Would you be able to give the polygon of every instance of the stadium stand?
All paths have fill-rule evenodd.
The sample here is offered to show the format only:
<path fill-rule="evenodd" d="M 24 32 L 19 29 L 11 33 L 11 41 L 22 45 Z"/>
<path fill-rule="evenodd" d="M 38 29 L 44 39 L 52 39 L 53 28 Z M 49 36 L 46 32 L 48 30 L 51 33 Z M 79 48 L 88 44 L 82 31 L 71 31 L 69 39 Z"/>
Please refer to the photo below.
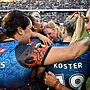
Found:
<path fill-rule="evenodd" d="M 89 3 L 90 5 L 90 0 L 14 0 L 11 2 L 0 2 L 0 16 L 3 16 L 5 12 L 6 13 L 8 10 L 15 9 L 19 9 L 25 11 L 23 12 L 28 12 L 34 10 L 40 11 L 42 19 L 42 20 L 47 21 L 52 20 L 58 23 L 63 23 L 63 22 L 68 15 L 72 13 L 69 11 L 81 11 L 85 12 L 88 7 L 90 6 Z M 80 10 L 77 10 L 78 9 Z"/>

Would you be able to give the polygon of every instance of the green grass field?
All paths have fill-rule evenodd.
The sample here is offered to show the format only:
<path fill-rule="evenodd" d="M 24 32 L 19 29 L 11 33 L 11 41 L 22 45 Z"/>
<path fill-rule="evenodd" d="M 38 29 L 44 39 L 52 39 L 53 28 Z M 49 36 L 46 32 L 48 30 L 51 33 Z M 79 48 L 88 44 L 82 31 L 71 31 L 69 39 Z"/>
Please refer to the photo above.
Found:
<path fill-rule="evenodd" d="M 88 88 L 90 84 L 90 79 L 89 77 L 86 83 L 86 88 Z"/>
<path fill-rule="evenodd" d="M 88 32 L 87 34 L 86 30 L 84 30 L 84 33 L 83 33 L 81 38 L 87 37 L 88 36 Z"/>

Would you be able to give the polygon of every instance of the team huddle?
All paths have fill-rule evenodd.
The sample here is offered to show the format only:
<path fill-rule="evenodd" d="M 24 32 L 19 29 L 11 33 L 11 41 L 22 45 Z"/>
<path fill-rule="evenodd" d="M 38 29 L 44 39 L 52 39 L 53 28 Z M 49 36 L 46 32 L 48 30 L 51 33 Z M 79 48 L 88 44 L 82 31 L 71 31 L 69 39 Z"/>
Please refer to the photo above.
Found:
<path fill-rule="evenodd" d="M 42 22 L 40 20 L 41 18 L 38 12 L 31 12 L 30 15 L 26 15 L 24 12 L 17 10 L 13 10 L 8 12 L 2 19 L 0 30 L 0 90 L 49 90 L 86 90 L 86 82 L 89 77 L 90 57 L 90 36 L 89 38 L 90 30 L 90 10 L 89 8 L 85 16 L 79 12 L 76 12 L 71 15 L 67 17 L 62 26 L 61 26 L 56 23 L 52 21 L 40 23 Z M 82 34 L 86 30 L 88 34 L 88 36 L 82 39 L 81 38 Z M 90 90 L 89 87 L 88 90 Z"/>

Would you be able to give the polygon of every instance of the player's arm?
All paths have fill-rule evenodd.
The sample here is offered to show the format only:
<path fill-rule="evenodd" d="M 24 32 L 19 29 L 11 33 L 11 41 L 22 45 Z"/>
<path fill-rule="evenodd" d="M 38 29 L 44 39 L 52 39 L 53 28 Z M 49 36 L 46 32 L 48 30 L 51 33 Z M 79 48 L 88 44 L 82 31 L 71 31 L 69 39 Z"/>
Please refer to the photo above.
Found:
<path fill-rule="evenodd" d="M 40 39 L 43 43 L 43 44 L 47 45 L 51 45 L 52 43 L 52 41 L 48 38 L 45 36 L 41 34 L 36 32 L 32 32 L 31 36 L 32 34 L 32 37 L 36 37 Z"/>
<path fill-rule="evenodd" d="M 20 63 L 26 66 L 30 67 L 44 65 L 50 65 L 55 63 L 69 60 L 74 59 L 78 57 L 85 52 L 88 48 L 90 44 L 89 38 L 85 38 L 87 39 L 84 39 L 80 41 L 75 42 L 69 45 L 70 46 L 60 47 L 52 47 L 50 48 L 49 46 L 41 45 L 39 48 L 36 43 L 36 45 L 33 44 L 29 45 L 27 45 L 25 46 L 27 50 L 26 49 L 24 53 L 26 53 L 25 56 L 23 55 L 20 56 L 19 54 L 23 53 L 22 52 L 17 54 L 16 56 L 18 61 L 20 61 Z M 20 47 L 22 48 L 21 44 L 19 47 L 16 48 L 20 48 Z M 18 52 L 18 50 L 16 51 Z"/>
<path fill-rule="evenodd" d="M 53 63 L 65 61 L 77 58 L 78 57 L 85 52 L 88 48 L 90 43 L 90 39 L 88 38 L 86 38 L 80 41 L 75 42 L 69 45 L 70 46 L 60 47 L 52 47 L 47 56 L 44 62 L 44 65 L 55 64 Z"/>

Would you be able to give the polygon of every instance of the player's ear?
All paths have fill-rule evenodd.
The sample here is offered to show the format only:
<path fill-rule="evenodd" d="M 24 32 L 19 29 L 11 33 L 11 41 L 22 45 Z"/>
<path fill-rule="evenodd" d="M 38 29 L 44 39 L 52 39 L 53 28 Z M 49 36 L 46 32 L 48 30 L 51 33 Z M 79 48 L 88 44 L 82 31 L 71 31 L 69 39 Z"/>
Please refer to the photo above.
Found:
<path fill-rule="evenodd" d="M 20 35 L 22 35 L 24 31 L 21 27 L 18 27 L 17 29 L 17 33 Z"/>

